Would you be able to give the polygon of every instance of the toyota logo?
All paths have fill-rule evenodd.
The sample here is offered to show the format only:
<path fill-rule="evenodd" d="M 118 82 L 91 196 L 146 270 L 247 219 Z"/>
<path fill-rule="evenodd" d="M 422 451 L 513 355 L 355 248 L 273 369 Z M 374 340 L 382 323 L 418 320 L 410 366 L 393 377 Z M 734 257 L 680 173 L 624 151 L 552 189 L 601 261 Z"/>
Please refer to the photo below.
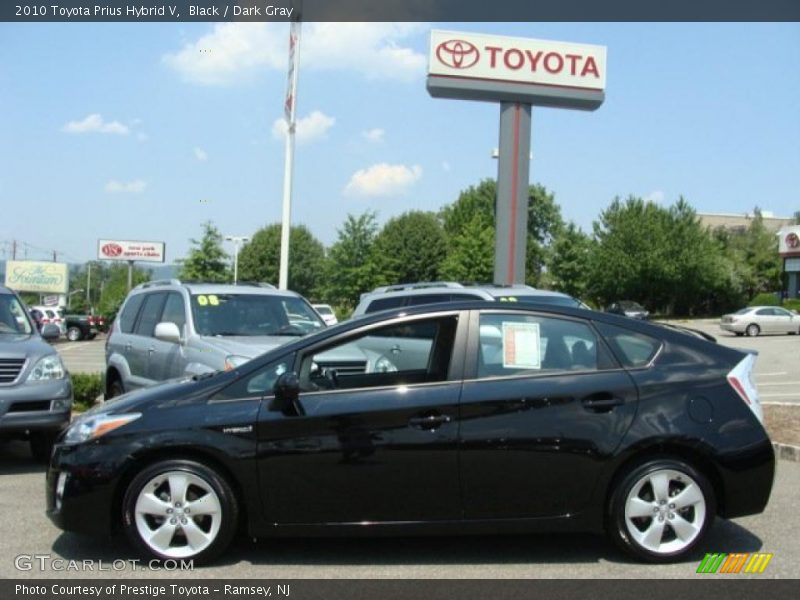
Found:
<path fill-rule="evenodd" d="M 101 250 L 104 255 L 114 257 L 121 255 L 123 253 L 123 249 L 120 245 L 113 243 L 109 243 L 102 246 Z"/>
<path fill-rule="evenodd" d="M 786 236 L 785 241 L 788 248 L 796 249 L 796 248 L 800 247 L 800 238 L 797 233 L 791 232 Z"/>
<path fill-rule="evenodd" d="M 467 41 L 461 40 L 448 40 L 438 45 L 436 51 L 436 56 L 441 63 L 452 68 L 459 69 L 466 69 L 475 65 L 480 58 L 480 54 L 476 46 Z"/>

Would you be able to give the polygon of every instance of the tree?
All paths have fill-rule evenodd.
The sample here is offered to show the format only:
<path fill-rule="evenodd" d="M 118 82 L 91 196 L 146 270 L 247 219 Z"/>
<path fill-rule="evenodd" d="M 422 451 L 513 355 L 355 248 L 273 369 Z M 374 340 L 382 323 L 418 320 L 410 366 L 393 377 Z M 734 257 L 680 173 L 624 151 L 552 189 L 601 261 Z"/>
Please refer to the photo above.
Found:
<path fill-rule="evenodd" d="M 545 273 L 550 254 L 550 246 L 563 227 L 560 209 L 553 196 L 542 185 L 531 185 L 528 192 L 527 238 L 526 253 L 526 283 L 540 287 L 545 281 Z M 464 232 L 468 226 L 474 231 L 478 228 L 490 227 L 494 240 L 495 222 L 495 210 L 497 191 L 496 181 L 486 178 L 476 186 L 472 186 L 462 192 L 454 203 L 443 208 L 439 214 L 448 238 L 449 252 L 453 252 L 453 240 Z M 457 257 L 450 260 L 451 265 L 461 261 Z M 487 281 L 493 280 L 493 268 Z M 490 252 L 494 255 L 493 245 Z M 477 218 L 480 224 L 473 222 Z"/>
<path fill-rule="evenodd" d="M 587 294 L 589 279 L 589 269 L 592 251 L 592 242 L 589 236 L 574 224 L 570 222 L 553 242 L 549 265 L 550 278 L 554 288 L 577 298 L 583 298 Z"/>
<path fill-rule="evenodd" d="M 399 283 L 429 281 L 434 281 L 439 278 L 440 266 L 447 252 L 447 245 L 445 233 L 436 215 L 430 212 L 412 211 L 389 220 L 375 239 L 372 255 L 376 265 L 388 283 Z"/>
<path fill-rule="evenodd" d="M 204 234 L 200 240 L 191 239 L 192 246 L 188 258 L 177 261 L 180 266 L 178 276 L 182 279 L 216 283 L 231 282 L 232 274 L 228 264 L 229 257 L 222 247 L 223 239 L 221 234 L 214 224 L 209 221 L 202 225 Z"/>
<path fill-rule="evenodd" d="M 315 297 L 322 282 L 321 268 L 325 257 L 323 246 L 303 224 L 290 227 L 288 288 L 310 298 Z M 244 280 L 277 283 L 279 279 L 281 223 L 274 223 L 259 229 L 252 237 L 251 241 L 244 245 L 239 254 L 239 279 Z"/>
<path fill-rule="evenodd" d="M 494 228 L 486 223 L 480 214 L 475 214 L 472 219 L 464 225 L 460 233 L 450 237 L 447 255 L 441 266 L 441 275 L 443 279 L 465 282 L 485 282 L 493 280 L 494 264 Z"/>
<path fill-rule="evenodd" d="M 109 325 L 114 319 L 128 292 L 127 282 L 128 278 L 128 265 L 115 262 L 108 266 L 102 266 L 102 274 L 98 276 L 99 280 L 99 299 L 97 307 L 99 313 L 106 316 Z M 151 276 L 149 272 L 134 266 L 132 277 L 133 287 L 150 280 Z M 93 266 L 93 278 L 95 272 Z"/>
<path fill-rule="evenodd" d="M 368 211 L 358 216 L 348 215 L 341 229 L 337 230 L 337 240 L 330 249 L 325 266 L 325 283 L 322 296 L 325 300 L 339 307 L 345 311 L 354 308 L 358 302 L 361 294 L 381 284 L 383 280 L 378 268 L 372 259 L 373 246 L 378 229 L 375 212 Z"/>

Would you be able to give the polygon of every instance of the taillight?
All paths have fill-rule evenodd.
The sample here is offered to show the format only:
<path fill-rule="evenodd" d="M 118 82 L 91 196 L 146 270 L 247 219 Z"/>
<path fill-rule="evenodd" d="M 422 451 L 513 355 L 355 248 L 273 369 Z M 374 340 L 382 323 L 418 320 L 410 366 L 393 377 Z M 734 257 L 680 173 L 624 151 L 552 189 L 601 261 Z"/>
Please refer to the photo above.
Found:
<path fill-rule="evenodd" d="M 763 421 L 763 410 L 760 404 L 758 392 L 752 377 L 754 367 L 756 359 L 756 353 L 748 353 L 746 357 L 739 362 L 727 375 L 728 382 L 736 393 L 748 406 L 762 423 Z"/>
<path fill-rule="evenodd" d="M 90 316 L 88 318 L 88 322 L 89 326 L 93 326 L 95 323 L 94 317 Z"/>

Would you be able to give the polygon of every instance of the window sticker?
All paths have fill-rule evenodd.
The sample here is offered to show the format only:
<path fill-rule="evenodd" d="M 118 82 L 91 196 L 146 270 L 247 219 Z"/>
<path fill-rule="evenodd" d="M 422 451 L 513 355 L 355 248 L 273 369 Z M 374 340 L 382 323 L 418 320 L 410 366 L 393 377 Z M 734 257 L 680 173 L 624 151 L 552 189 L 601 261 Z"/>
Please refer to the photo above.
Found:
<path fill-rule="evenodd" d="M 540 334 L 540 328 L 538 323 L 517 322 L 504 322 L 502 324 L 503 360 L 503 368 L 530 369 L 541 369 Z"/>
<path fill-rule="evenodd" d="M 197 303 L 201 306 L 206 306 L 208 303 L 208 298 L 204 295 L 199 295 L 197 298 Z"/>
<path fill-rule="evenodd" d="M 208 297 L 208 301 L 211 306 L 218 306 L 219 304 L 219 300 L 217 296 L 215 295 L 209 295 Z"/>

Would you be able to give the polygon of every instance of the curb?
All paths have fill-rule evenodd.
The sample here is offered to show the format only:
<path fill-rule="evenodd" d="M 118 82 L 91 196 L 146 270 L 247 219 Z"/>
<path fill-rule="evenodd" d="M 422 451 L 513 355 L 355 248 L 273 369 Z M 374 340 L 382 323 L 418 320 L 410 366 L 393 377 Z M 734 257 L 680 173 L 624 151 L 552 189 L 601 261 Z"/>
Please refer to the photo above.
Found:
<path fill-rule="evenodd" d="M 796 462 L 800 462 L 800 446 L 797 446 L 773 442 L 773 447 L 777 459 Z"/>

